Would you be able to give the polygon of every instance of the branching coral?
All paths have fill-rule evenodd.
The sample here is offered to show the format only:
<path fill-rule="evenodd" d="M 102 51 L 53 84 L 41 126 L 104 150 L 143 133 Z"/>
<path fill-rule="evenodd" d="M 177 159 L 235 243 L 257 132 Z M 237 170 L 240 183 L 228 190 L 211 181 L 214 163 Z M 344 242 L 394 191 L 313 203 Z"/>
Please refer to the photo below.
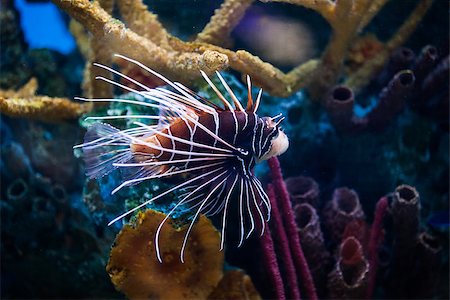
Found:
<path fill-rule="evenodd" d="M 186 249 L 184 264 L 180 262 L 179 255 L 180 249 L 187 227 L 175 228 L 172 219 L 166 223 L 161 232 L 160 241 L 163 259 L 163 263 L 158 262 L 155 251 L 154 238 L 157 228 L 166 215 L 152 210 L 148 210 L 137 216 L 134 226 L 126 225 L 117 236 L 115 245 L 111 252 L 107 270 L 114 285 L 130 299 L 204 299 L 210 294 L 222 277 L 223 253 L 219 251 L 220 237 L 218 232 L 206 217 L 201 216 L 190 234 L 189 245 Z"/>
<path fill-rule="evenodd" d="M 309 0 L 274 0 L 298 5 L 315 10 L 328 21 L 333 30 L 333 34 L 320 60 L 310 60 L 288 72 L 284 73 L 270 64 L 244 50 L 232 51 L 222 47 L 229 38 L 230 33 L 240 20 L 252 1 L 225 0 L 221 7 L 217 9 L 211 20 L 193 42 L 184 42 L 167 33 L 157 19 L 140 0 L 123 0 L 117 1 L 122 21 L 114 19 L 102 3 L 85 0 L 53 0 L 56 4 L 84 26 L 93 34 L 95 40 L 99 41 L 108 47 L 107 57 L 112 50 L 136 59 L 164 74 L 169 77 L 186 83 L 199 77 L 199 68 L 208 73 L 229 67 L 244 74 L 249 74 L 255 83 L 274 96 L 288 96 L 301 88 L 308 87 L 315 98 L 321 98 L 340 76 L 343 62 L 347 55 L 350 45 L 364 28 L 385 4 L 387 0 L 330 1 L 326 0 L 313 1 Z M 361 67 L 358 71 L 349 78 L 349 85 L 362 87 L 378 68 L 382 66 L 392 51 L 407 39 L 430 6 L 433 0 L 422 0 L 394 36 L 387 42 L 380 53 Z"/>
<path fill-rule="evenodd" d="M 90 104 L 81 104 L 73 102 L 65 98 L 55 98 L 44 96 L 39 96 L 35 95 L 37 88 L 37 81 L 33 78 L 25 85 L 20 89 L 16 91 L 8 90 L 4 91 L 0 89 L 0 113 L 13 117 L 19 117 L 39 120 L 49 122 L 53 122 L 77 118 L 90 110 L 91 106 Z"/>

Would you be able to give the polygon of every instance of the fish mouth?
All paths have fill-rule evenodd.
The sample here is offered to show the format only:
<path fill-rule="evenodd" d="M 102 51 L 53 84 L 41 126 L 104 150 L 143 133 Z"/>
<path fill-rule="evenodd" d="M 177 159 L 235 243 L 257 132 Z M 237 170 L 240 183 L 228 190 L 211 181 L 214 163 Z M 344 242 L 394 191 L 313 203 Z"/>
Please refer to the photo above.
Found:
<path fill-rule="evenodd" d="M 288 149 L 289 145 L 289 140 L 286 134 L 282 131 L 280 131 L 277 137 L 272 140 L 269 150 L 264 154 L 260 157 L 257 160 L 258 163 L 262 161 L 267 160 L 274 156 L 278 156 L 284 153 Z"/>

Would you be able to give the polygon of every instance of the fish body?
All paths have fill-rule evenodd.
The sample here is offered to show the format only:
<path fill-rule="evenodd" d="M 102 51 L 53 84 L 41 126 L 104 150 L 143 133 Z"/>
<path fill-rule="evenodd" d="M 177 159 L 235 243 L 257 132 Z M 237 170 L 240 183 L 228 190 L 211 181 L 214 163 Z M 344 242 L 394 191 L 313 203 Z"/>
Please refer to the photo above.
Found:
<path fill-rule="evenodd" d="M 242 167 L 241 172 L 250 172 L 256 162 L 268 154 L 271 149 L 273 137 L 279 133 L 276 127 L 270 127 L 270 118 L 259 118 L 256 114 L 244 112 L 234 112 L 234 114 L 228 111 L 222 111 L 218 113 L 217 123 L 211 115 L 202 115 L 198 117 L 197 122 L 217 133 L 223 140 L 239 149 L 232 152 L 236 157 L 229 158 L 229 164 L 233 165 L 237 168 Z M 144 139 L 145 143 L 155 144 L 164 149 L 184 151 L 184 154 L 176 153 L 153 148 L 149 147 L 142 143 L 136 142 L 131 143 L 131 150 L 138 158 L 140 153 L 145 153 L 153 155 L 155 161 L 178 161 L 183 160 L 183 162 L 175 163 L 171 166 L 180 169 L 199 166 L 203 163 L 190 160 L 195 157 L 189 153 L 220 154 L 224 151 L 192 145 L 172 139 L 175 137 L 181 140 L 198 141 L 206 145 L 212 145 L 217 144 L 215 140 L 203 130 L 198 128 L 193 122 L 185 122 L 179 119 L 168 127 L 163 129 L 161 134 L 156 133 Z M 144 161 L 145 157 L 139 160 Z"/>
<path fill-rule="evenodd" d="M 240 237 L 239 246 L 256 228 L 256 222 L 261 222 L 261 235 L 270 216 L 270 202 L 259 180 L 251 172 L 256 163 L 282 153 L 289 147 L 288 139 L 279 126 L 283 118 L 277 117 L 259 117 L 257 113 L 262 93 L 261 89 L 255 102 L 252 100 L 250 79 L 247 75 L 248 93 L 248 101 L 245 109 L 219 73 L 216 73 L 232 100 L 233 106 L 202 71 L 202 75 L 222 102 L 223 106 L 219 106 L 200 96 L 179 83 L 175 83 L 138 62 L 123 56 L 117 55 L 130 62 L 134 63 L 166 82 L 173 90 L 159 88 L 151 89 L 119 72 L 106 66 L 97 65 L 139 86 L 142 90 L 129 88 L 117 82 L 104 78 L 98 78 L 144 97 L 148 101 L 141 101 L 117 99 L 79 99 L 89 101 L 113 101 L 159 108 L 159 116 L 150 115 L 91 117 L 91 119 L 104 120 L 119 118 L 136 119 L 148 119 L 150 122 L 134 122 L 134 127 L 120 130 L 108 124 L 97 122 L 87 130 L 84 143 L 76 147 L 83 148 L 87 177 L 99 178 L 108 174 L 116 168 L 120 168 L 125 180 L 112 192 L 114 193 L 125 187 L 153 179 L 184 175 L 186 179 L 180 183 L 112 220 L 110 224 L 132 213 L 142 207 L 176 190 L 183 190 L 185 193 L 165 218 L 156 232 L 155 243 L 158 260 L 162 262 L 162 258 L 159 248 L 159 233 L 164 223 L 180 205 L 189 206 L 194 213 L 194 217 L 187 231 L 180 255 L 181 262 L 190 231 L 199 214 L 212 215 L 222 213 L 222 232 L 221 249 L 223 249 L 227 216 L 230 206 L 230 201 L 237 201 L 240 224 Z"/>

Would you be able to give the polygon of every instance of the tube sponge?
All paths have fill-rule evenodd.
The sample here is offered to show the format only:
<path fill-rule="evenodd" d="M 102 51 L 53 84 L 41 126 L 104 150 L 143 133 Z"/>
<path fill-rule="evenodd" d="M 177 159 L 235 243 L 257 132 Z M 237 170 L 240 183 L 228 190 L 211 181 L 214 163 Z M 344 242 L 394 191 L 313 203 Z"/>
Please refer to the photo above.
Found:
<path fill-rule="evenodd" d="M 211 293 L 223 276 L 222 272 L 224 257 L 224 253 L 219 251 L 220 241 L 220 235 L 209 220 L 205 216 L 201 216 L 191 232 L 185 254 L 185 264 L 180 262 L 180 249 L 187 229 L 186 225 L 175 229 L 173 220 L 168 220 L 162 229 L 159 241 L 162 253 L 163 263 L 158 262 L 155 251 L 154 238 L 157 228 L 166 215 L 153 210 L 148 210 L 139 214 L 132 225 L 125 225 L 116 238 L 115 245 L 111 250 L 109 262 L 106 268 L 115 287 L 131 299 L 204 299 Z"/>
<path fill-rule="evenodd" d="M 355 190 L 345 187 L 334 189 L 332 200 L 326 205 L 324 212 L 325 222 L 331 235 L 331 238 L 335 241 L 340 241 L 346 227 L 349 223 L 355 220 L 364 220 L 365 216 L 360 203 L 358 195 Z"/>
<path fill-rule="evenodd" d="M 363 254 L 363 250 L 361 245 L 357 239 L 353 237 L 348 237 L 341 243 L 338 256 L 338 260 L 333 271 L 329 274 L 328 281 L 328 286 L 330 294 L 330 298 L 337 299 L 362 299 L 366 290 L 369 267 L 369 265 Z"/>

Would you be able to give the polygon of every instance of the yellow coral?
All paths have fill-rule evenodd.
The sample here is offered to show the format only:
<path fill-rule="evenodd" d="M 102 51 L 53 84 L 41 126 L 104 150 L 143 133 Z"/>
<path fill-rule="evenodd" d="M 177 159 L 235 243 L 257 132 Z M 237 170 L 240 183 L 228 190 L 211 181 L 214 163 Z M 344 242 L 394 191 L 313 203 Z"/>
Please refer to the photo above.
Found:
<path fill-rule="evenodd" d="M 148 210 L 138 215 L 134 225 L 126 225 L 117 236 L 114 247 L 111 251 L 107 270 L 116 288 L 121 291 L 130 299 L 205 299 L 219 282 L 223 275 L 222 271 L 224 258 L 223 252 L 219 251 L 220 245 L 220 235 L 209 220 L 205 216 L 201 216 L 191 232 L 185 254 L 185 263 L 180 263 L 180 249 L 187 227 L 175 228 L 172 221 L 168 221 L 163 227 L 161 232 L 160 241 L 163 263 L 158 262 L 155 251 L 154 238 L 157 227 L 164 218 L 164 214 L 152 210 Z"/>
<path fill-rule="evenodd" d="M 111 16 L 99 3 L 86 0 L 52 0 L 61 8 L 85 26 L 93 35 L 96 40 L 106 43 L 109 51 L 117 52 L 138 60 L 171 78 L 187 84 L 199 77 L 199 69 L 204 69 L 208 73 L 229 67 L 254 78 L 256 83 L 272 95 L 286 97 L 306 86 L 314 98 L 321 100 L 330 87 L 334 85 L 341 74 L 343 63 L 346 58 L 350 46 L 366 26 L 385 4 L 389 0 L 271 0 L 275 2 L 283 2 L 298 5 L 315 10 L 331 25 L 333 33 L 327 46 L 320 59 L 308 61 L 286 73 L 246 51 L 232 51 L 222 47 L 229 38 L 229 34 L 251 4 L 252 0 L 225 0 L 220 8 L 216 10 L 210 21 L 193 42 L 184 42 L 170 35 L 159 23 L 156 16 L 150 12 L 141 0 L 117 0 L 120 14 L 125 24 Z M 420 0 L 416 8 L 392 38 L 386 42 L 383 53 L 377 56 L 359 69 L 357 74 L 352 75 L 351 82 L 360 87 L 365 85 L 372 74 L 384 63 L 394 47 L 402 43 L 407 39 L 430 6 L 433 0 Z"/>
<path fill-rule="evenodd" d="M 39 96 L 35 95 L 37 88 L 37 82 L 35 78 L 32 78 L 29 82 L 20 89 L 16 91 L 10 90 L 0 90 L 0 112 L 8 116 L 15 117 L 19 117 L 44 121 L 47 122 L 53 122 L 77 118 L 91 109 L 91 105 L 76 103 L 65 98 L 55 98 L 44 96 Z"/>

